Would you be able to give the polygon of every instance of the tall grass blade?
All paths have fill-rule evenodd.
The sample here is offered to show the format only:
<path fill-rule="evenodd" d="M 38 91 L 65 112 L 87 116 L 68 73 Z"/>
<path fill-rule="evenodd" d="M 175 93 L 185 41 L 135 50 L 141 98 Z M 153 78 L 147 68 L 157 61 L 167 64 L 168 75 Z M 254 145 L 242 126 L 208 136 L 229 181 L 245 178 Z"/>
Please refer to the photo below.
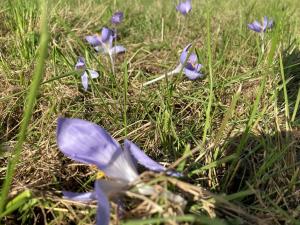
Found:
<path fill-rule="evenodd" d="M 212 57 L 211 42 L 210 19 L 211 21 L 210 16 L 211 16 L 210 12 L 208 12 L 207 17 L 207 50 L 208 58 L 209 76 L 209 92 L 208 103 L 205 114 L 206 114 L 205 127 L 204 127 L 202 144 L 204 144 L 206 140 L 207 132 L 210 127 L 211 123 L 211 114 L 210 116 L 211 111 L 214 93 L 213 92 L 213 82 L 212 61 Z"/>
<path fill-rule="evenodd" d="M 47 1 L 42 0 L 38 3 L 40 3 L 41 16 L 40 21 L 40 33 L 41 33 L 39 46 L 38 57 L 36 67 L 34 71 L 33 78 L 31 85 L 24 108 L 23 118 L 18 135 L 17 139 L 17 143 L 13 152 L 12 157 L 9 162 L 7 168 L 6 176 L 3 184 L 1 193 L 0 210 L 0 219 L 5 207 L 7 200 L 8 193 L 11 186 L 14 174 L 15 174 L 16 166 L 19 161 L 22 149 L 22 146 L 25 140 L 28 128 L 33 111 L 36 101 L 43 75 L 44 72 L 45 62 L 47 56 L 47 52 L 49 39 L 47 13 Z"/>

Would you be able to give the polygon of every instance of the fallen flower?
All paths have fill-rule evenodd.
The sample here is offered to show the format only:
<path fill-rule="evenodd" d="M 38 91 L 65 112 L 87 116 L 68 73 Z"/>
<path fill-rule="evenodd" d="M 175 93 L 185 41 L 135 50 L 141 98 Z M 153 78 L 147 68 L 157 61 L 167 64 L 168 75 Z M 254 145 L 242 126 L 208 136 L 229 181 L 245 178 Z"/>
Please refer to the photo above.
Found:
<path fill-rule="evenodd" d="M 266 17 L 265 15 L 262 23 L 261 23 L 256 20 L 253 23 L 249 24 L 248 23 L 248 28 L 256 32 L 261 33 L 266 32 L 267 29 L 271 29 L 273 27 L 274 23 L 272 19 L 268 19 L 267 15 Z"/>
<path fill-rule="evenodd" d="M 81 81 L 85 91 L 87 91 L 88 87 L 88 82 L 89 74 L 93 79 L 98 77 L 99 76 L 98 72 L 94 71 L 95 70 L 86 69 L 85 60 L 83 57 L 78 57 L 78 60 L 75 66 L 75 69 L 78 70 L 83 71 L 82 75 L 81 76 Z"/>
<path fill-rule="evenodd" d="M 180 62 L 178 66 L 172 71 L 158 77 L 143 84 L 143 86 L 146 86 L 162 79 L 163 79 L 168 76 L 181 73 L 181 71 L 191 80 L 195 80 L 195 79 L 203 77 L 203 74 L 199 73 L 202 67 L 202 65 L 198 63 L 198 59 L 197 55 L 193 52 L 189 55 L 189 50 L 192 44 L 188 44 L 184 49 L 181 54 L 180 58 Z"/>
<path fill-rule="evenodd" d="M 116 12 L 115 12 L 111 18 L 111 23 L 115 25 L 116 25 L 120 24 L 123 20 L 124 16 L 123 12 L 119 11 L 118 11 Z"/>
<path fill-rule="evenodd" d="M 191 0 L 187 0 L 184 2 L 180 1 L 178 5 L 176 6 L 176 10 L 180 12 L 181 14 L 185 15 L 189 13 L 189 10 L 190 12 L 192 8 L 191 4 Z"/>
<path fill-rule="evenodd" d="M 120 53 L 127 51 L 126 50 L 122 45 L 113 46 L 113 41 L 116 37 L 115 33 L 110 29 L 105 27 L 103 27 L 101 32 L 101 36 L 97 35 L 87 36 L 86 37 L 87 42 L 93 46 L 96 51 L 102 53 L 106 53 L 110 55 L 110 56 Z"/>
<path fill-rule="evenodd" d="M 76 161 L 88 164 L 96 165 L 111 180 L 96 180 L 95 187 L 93 192 L 83 193 L 63 192 L 64 196 L 69 199 L 77 201 L 84 201 L 97 200 L 98 204 L 97 215 L 97 225 L 109 225 L 109 205 L 108 198 L 124 191 L 134 182 L 138 181 L 139 176 L 135 164 L 137 162 L 149 169 L 158 172 L 165 172 L 170 175 L 177 176 L 181 176 L 181 174 L 173 171 L 169 171 L 164 167 L 153 160 L 149 157 L 133 143 L 128 140 L 124 140 L 124 151 L 117 141 L 112 137 L 101 127 L 93 123 L 84 120 L 78 119 L 59 118 L 57 130 L 57 143 L 60 150 L 67 156 Z M 137 190 L 140 194 L 149 195 L 155 193 L 153 188 L 142 183 L 137 184 Z M 186 201 L 181 197 L 166 191 L 166 196 L 174 201 L 183 203 Z"/>

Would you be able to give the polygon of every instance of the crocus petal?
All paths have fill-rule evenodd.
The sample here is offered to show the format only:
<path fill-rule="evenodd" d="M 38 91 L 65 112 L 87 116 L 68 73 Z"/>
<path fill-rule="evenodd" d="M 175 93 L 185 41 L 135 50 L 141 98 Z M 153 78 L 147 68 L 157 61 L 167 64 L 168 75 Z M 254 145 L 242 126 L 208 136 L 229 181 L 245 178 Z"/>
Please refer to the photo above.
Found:
<path fill-rule="evenodd" d="M 261 23 L 255 20 L 252 24 L 255 26 L 253 27 L 257 27 L 256 28 L 261 30 L 262 28 L 262 27 Z"/>
<path fill-rule="evenodd" d="M 118 45 L 119 46 L 115 46 L 110 49 L 110 51 L 112 55 L 116 54 L 123 53 L 126 51 L 126 48 L 122 46 Z"/>
<path fill-rule="evenodd" d="M 103 191 L 102 190 L 99 182 L 97 180 L 95 183 L 95 192 L 98 203 L 97 207 L 96 224 L 99 225 L 109 225 L 110 219 L 110 205 L 107 197 Z"/>
<path fill-rule="evenodd" d="M 99 180 L 95 181 L 99 184 L 97 184 L 105 194 L 106 196 L 111 197 L 112 197 L 123 190 L 127 188 L 125 187 L 129 185 L 129 183 L 127 182 L 125 182 L 121 180 Z"/>
<path fill-rule="evenodd" d="M 89 44 L 93 46 L 96 46 L 101 45 L 101 41 L 99 36 L 97 35 L 94 35 L 90 36 L 86 36 L 86 39 Z"/>
<path fill-rule="evenodd" d="M 192 70 L 185 68 L 184 67 L 183 72 L 190 80 L 194 80 L 200 77 L 203 77 L 203 74 L 200 73 L 195 70 Z"/>
<path fill-rule="evenodd" d="M 262 26 L 258 21 L 254 21 L 252 24 L 248 24 L 248 28 L 256 32 L 261 32 L 262 30 Z"/>
<path fill-rule="evenodd" d="M 108 42 L 111 36 L 112 36 L 112 32 L 111 29 L 104 27 L 103 26 L 101 33 L 101 41 L 104 43 Z"/>
<path fill-rule="evenodd" d="M 198 62 L 198 58 L 196 54 L 194 53 L 192 53 L 189 58 L 188 61 L 188 62 L 192 64 L 196 64 Z"/>
<path fill-rule="evenodd" d="M 268 21 L 267 29 L 268 28 L 272 28 L 274 24 L 274 21 L 272 19 Z"/>
<path fill-rule="evenodd" d="M 84 90 L 87 91 L 88 87 L 88 75 L 86 71 L 82 74 L 81 79 L 81 80 Z"/>
<path fill-rule="evenodd" d="M 92 78 L 97 78 L 99 75 L 99 73 L 93 70 L 87 69 L 89 70 L 87 70 Z"/>
<path fill-rule="evenodd" d="M 134 181 L 138 178 L 138 174 L 135 165 L 132 160 L 132 157 L 129 155 L 124 151 L 122 151 L 122 153 L 115 158 L 112 162 L 108 164 L 106 168 L 104 169 L 103 170 L 108 177 L 114 178 L 119 180 L 125 183 L 130 183 Z"/>
<path fill-rule="evenodd" d="M 191 0 L 187 0 L 185 3 L 185 10 L 187 14 L 192 8 L 191 1 Z"/>
<path fill-rule="evenodd" d="M 93 123 L 79 119 L 58 118 L 57 137 L 58 148 L 67 156 L 76 161 L 95 165 L 106 174 L 106 176 L 130 182 L 136 179 L 138 175 L 131 159 L 127 157 L 121 149 L 120 145 L 101 127 Z"/>
<path fill-rule="evenodd" d="M 130 152 L 132 155 L 137 161 L 139 163 L 149 169 L 158 172 L 163 172 L 167 169 L 161 165 L 153 160 L 148 156 L 136 145 L 130 141 L 126 139 L 124 142 L 124 149 Z"/>
<path fill-rule="evenodd" d="M 255 31 L 256 32 L 260 32 L 261 30 L 261 28 L 256 26 L 252 24 L 248 24 L 248 28 L 251 30 Z"/>
<path fill-rule="evenodd" d="M 109 162 L 110 162 L 120 155 L 122 151 L 119 145 L 104 129 L 97 125 L 93 123 L 80 119 L 58 118 L 57 137 L 57 143 L 60 150 L 69 157 L 76 161 L 82 162 L 84 163 L 97 165 L 101 170 L 106 168 Z"/>
<path fill-rule="evenodd" d="M 111 50 L 113 43 L 113 37 L 112 35 L 110 36 L 109 37 L 107 41 L 102 43 L 103 54 L 104 53 L 110 53 L 111 51 Z"/>
<path fill-rule="evenodd" d="M 84 202 L 88 202 L 91 201 L 96 200 L 95 192 L 78 193 L 74 192 L 64 191 L 62 193 L 64 198 L 68 199 L 68 200 Z"/>
<path fill-rule="evenodd" d="M 274 23 L 272 19 L 269 20 L 267 16 L 264 16 L 263 24 L 263 28 L 265 32 L 268 28 L 272 28 L 273 27 L 273 23 Z"/>
<path fill-rule="evenodd" d="M 180 173 L 172 171 L 166 171 L 167 169 L 163 166 L 158 163 L 145 154 L 139 147 L 132 142 L 126 139 L 124 142 L 124 147 L 125 151 L 130 152 L 130 154 L 134 157 L 136 161 L 145 167 L 153 171 L 158 172 L 165 172 L 169 175 L 178 177 L 182 176 Z M 146 190 L 150 189 L 148 188 L 144 189 Z"/>
<path fill-rule="evenodd" d="M 263 23 L 262 22 L 262 27 L 263 31 L 266 31 L 268 24 L 268 20 L 267 16 L 264 16 Z"/>
<path fill-rule="evenodd" d="M 201 70 L 202 66 L 201 64 L 196 64 L 195 66 L 195 70 L 198 72 Z"/>
<path fill-rule="evenodd" d="M 77 64 L 76 62 L 75 69 L 77 70 L 81 69 L 85 69 L 85 59 L 82 57 L 78 57 Z"/>
<path fill-rule="evenodd" d="M 188 56 L 188 51 L 191 46 L 191 44 L 188 44 L 183 50 L 180 57 L 180 63 L 183 64 L 186 62 L 187 54 Z"/>

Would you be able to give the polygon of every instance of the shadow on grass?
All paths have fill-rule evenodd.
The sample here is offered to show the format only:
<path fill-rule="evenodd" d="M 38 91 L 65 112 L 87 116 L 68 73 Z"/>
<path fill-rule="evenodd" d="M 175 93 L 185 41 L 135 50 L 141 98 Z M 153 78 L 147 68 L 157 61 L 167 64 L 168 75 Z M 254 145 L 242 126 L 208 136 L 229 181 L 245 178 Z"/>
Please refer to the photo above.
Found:
<path fill-rule="evenodd" d="M 282 60 L 283 62 L 285 79 L 287 83 L 286 87 L 289 106 L 290 114 L 292 114 L 295 108 L 295 105 L 298 93 L 300 86 L 300 51 L 298 46 L 297 45 L 296 41 L 293 41 L 282 53 Z M 283 89 L 282 89 L 279 96 L 279 100 L 281 103 L 285 103 L 284 94 Z M 299 120 L 300 115 L 300 111 L 298 110 L 295 120 Z"/>
<path fill-rule="evenodd" d="M 299 201 L 300 184 L 298 180 L 300 160 L 300 130 L 294 130 L 290 131 L 283 131 L 268 135 L 265 134 L 257 135 L 250 134 L 239 158 L 236 164 L 232 174 L 227 174 L 230 179 L 226 179 L 226 175 L 221 182 L 222 191 L 229 195 L 248 190 L 254 190 L 255 194 L 237 200 L 249 208 L 252 208 L 251 212 L 258 216 L 272 217 L 278 221 L 287 222 L 289 215 L 292 219 L 299 219 L 300 215 L 297 210 L 300 200 Z M 227 150 L 226 155 L 232 155 L 236 152 L 241 141 L 243 135 L 239 135 L 228 140 L 222 148 Z M 225 165 L 225 171 L 229 172 L 228 169 L 231 165 L 231 161 Z"/>

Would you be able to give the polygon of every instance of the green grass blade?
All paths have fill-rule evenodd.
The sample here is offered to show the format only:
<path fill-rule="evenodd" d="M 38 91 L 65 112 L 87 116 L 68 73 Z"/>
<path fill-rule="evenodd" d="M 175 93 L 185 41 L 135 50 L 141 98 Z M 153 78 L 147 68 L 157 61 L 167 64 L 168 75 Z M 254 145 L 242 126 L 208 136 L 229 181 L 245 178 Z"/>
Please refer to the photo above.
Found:
<path fill-rule="evenodd" d="M 205 126 L 204 129 L 203 133 L 202 144 L 204 144 L 206 140 L 207 132 L 211 124 L 211 111 L 214 94 L 213 91 L 213 80 L 212 63 L 212 59 L 211 40 L 210 26 L 211 21 L 210 16 L 211 16 L 210 12 L 208 12 L 207 19 L 207 50 L 208 58 L 209 76 L 209 92 L 208 103 L 205 114 L 206 114 Z"/>
<path fill-rule="evenodd" d="M 298 92 L 295 104 L 294 110 L 292 115 L 291 122 L 293 122 L 295 120 L 297 112 L 298 112 L 299 105 L 300 99 L 300 89 L 299 87 Z"/>
<path fill-rule="evenodd" d="M 2 189 L 1 195 L 0 210 L 0 215 L 2 215 L 6 204 L 7 198 L 11 185 L 17 164 L 19 161 L 22 149 L 22 146 L 25 140 L 27 131 L 36 101 L 37 96 L 44 72 L 45 62 L 47 56 L 47 52 L 49 39 L 47 13 L 47 1 L 40 1 L 41 15 L 40 31 L 41 33 L 39 48 L 39 55 L 37 60 L 37 64 L 34 73 L 33 78 L 29 92 L 27 96 L 27 100 L 24 109 L 23 118 L 19 132 L 18 137 L 17 143 L 14 150 L 13 155 L 11 159 L 8 164 L 6 175 Z"/>
<path fill-rule="evenodd" d="M 28 202 L 28 201 L 31 197 L 31 192 L 28 190 L 26 190 L 19 194 L 10 201 L 8 203 L 6 206 L 5 211 L 0 215 L 0 219 L 1 218 L 5 216 L 8 215 L 19 208 L 23 205 Z"/>
<path fill-rule="evenodd" d="M 191 172 L 191 174 L 197 174 L 206 170 L 211 169 L 228 162 L 235 160 L 237 157 L 236 153 L 231 155 L 227 156 L 219 160 L 209 163 L 209 164 L 204 166 L 199 169 L 197 169 Z"/>
<path fill-rule="evenodd" d="M 282 55 L 283 54 L 279 53 L 280 70 L 280 71 L 283 84 L 284 101 L 285 103 L 285 111 L 286 121 L 287 123 L 290 117 L 289 106 L 287 90 L 287 84 L 285 78 L 284 69 L 283 64 Z M 287 128 L 288 130 L 288 124 L 286 124 Z"/>
<path fill-rule="evenodd" d="M 221 139 L 223 132 L 228 124 L 229 119 L 233 116 L 236 105 L 237 102 L 240 96 L 241 91 L 242 87 L 241 85 L 237 91 L 237 93 L 233 96 L 232 101 L 228 110 L 227 110 L 225 115 L 223 119 L 220 127 L 216 135 L 215 141 L 215 145 L 217 145 Z"/>

